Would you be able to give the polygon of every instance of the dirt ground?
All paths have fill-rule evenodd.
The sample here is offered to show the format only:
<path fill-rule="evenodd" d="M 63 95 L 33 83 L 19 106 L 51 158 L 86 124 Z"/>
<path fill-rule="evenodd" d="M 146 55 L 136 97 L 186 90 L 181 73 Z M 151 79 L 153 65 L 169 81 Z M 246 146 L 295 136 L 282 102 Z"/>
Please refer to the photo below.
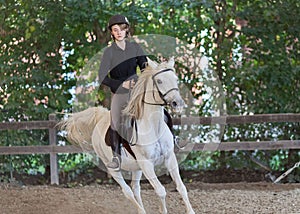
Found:
<path fill-rule="evenodd" d="M 0 185 L 0 214 L 111 214 L 133 214 L 137 213 L 134 207 L 124 196 L 119 186 L 104 172 L 96 167 L 78 175 L 75 179 L 70 179 L 70 174 L 60 174 L 60 185 L 50 185 L 50 181 L 49 176 L 45 175 L 36 176 L 27 176 L 15 174 L 13 176 L 15 180 L 9 182 L 1 180 Z M 226 213 L 230 214 L 239 213 L 245 214 L 250 213 L 285 214 L 300 213 L 300 183 L 287 183 L 287 179 L 282 180 L 281 184 L 273 184 L 269 173 L 265 171 L 251 170 L 244 169 L 240 170 L 228 170 L 206 171 L 181 171 L 181 175 L 189 192 L 189 197 L 196 214 L 207 213 L 211 214 Z M 179 194 L 169 176 L 165 175 L 158 177 L 166 188 L 167 192 L 167 203 L 169 214 L 178 214 L 185 213 L 184 205 Z M 159 213 L 159 200 L 153 189 L 147 181 L 142 180 L 142 196 L 145 208 L 148 214 L 155 214 Z M 272 173 L 273 178 L 281 175 Z"/>
<path fill-rule="evenodd" d="M 0 213 L 3 214 L 106 214 L 112 213 L 117 214 L 133 214 L 137 213 L 134 208 L 123 195 L 121 189 L 116 185 L 107 184 L 103 185 L 93 185 L 71 188 L 45 185 L 27 186 L 1 185 L 0 192 Z M 189 195 L 191 203 L 196 213 L 268 213 L 272 214 L 277 213 L 288 214 L 300 212 L 300 184 L 273 184 L 264 182 L 256 183 L 227 183 L 211 184 L 196 182 L 186 185 L 189 191 Z M 167 202 L 169 213 L 174 214 L 186 213 L 185 212 L 183 203 L 173 184 L 171 183 L 165 185 L 167 192 Z M 147 213 L 152 214 L 158 214 L 159 201 L 153 190 L 147 183 L 142 184 L 142 196 Z"/>

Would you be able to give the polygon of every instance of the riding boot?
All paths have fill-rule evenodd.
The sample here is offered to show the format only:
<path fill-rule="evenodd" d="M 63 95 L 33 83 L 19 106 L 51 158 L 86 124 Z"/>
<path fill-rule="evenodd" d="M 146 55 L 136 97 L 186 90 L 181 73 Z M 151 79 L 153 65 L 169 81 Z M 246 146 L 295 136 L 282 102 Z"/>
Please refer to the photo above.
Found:
<path fill-rule="evenodd" d="M 112 161 L 107 164 L 107 167 L 115 171 L 119 171 L 120 170 L 121 162 L 121 154 L 119 138 L 120 138 L 118 132 L 114 130 L 111 129 L 110 132 L 111 147 L 113 152 L 113 156 Z"/>
<path fill-rule="evenodd" d="M 172 119 L 170 115 L 167 111 L 168 110 L 164 109 L 164 119 L 173 136 L 173 141 L 176 146 L 178 149 L 182 149 L 184 148 L 186 144 L 185 145 L 181 145 L 180 142 L 180 140 L 178 136 L 176 136 L 174 132 Z"/>

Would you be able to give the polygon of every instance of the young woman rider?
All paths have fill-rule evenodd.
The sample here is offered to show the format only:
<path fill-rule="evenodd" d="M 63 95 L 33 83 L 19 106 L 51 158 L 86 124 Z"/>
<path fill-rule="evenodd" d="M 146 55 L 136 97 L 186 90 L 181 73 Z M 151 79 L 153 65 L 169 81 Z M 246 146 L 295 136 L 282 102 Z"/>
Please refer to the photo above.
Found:
<path fill-rule="evenodd" d="M 129 94 L 130 90 L 134 85 L 137 79 L 137 68 L 143 70 L 147 63 L 147 58 L 140 46 L 136 42 L 131 42 L 127 39 L 130 35 L 129 30 L 130 25 L 128 20 L 125 16 L 117 14 L 111 17 L 108 24 L 108 28 L 113 39 L 113 43 L 108 47 L 105 50 L 103 54 L 100 66 L 99 75 L 100 83 L 109 87 L 112 93 L 111 108 L 111 129 L 110 133 L 111 145 L 113 152 L 113 160 L 106 166 L 109 168 L 115 170 L 120 170 L 120 153 L 119 136 L 122 131 L 122 112 L 129 98 Z"/>

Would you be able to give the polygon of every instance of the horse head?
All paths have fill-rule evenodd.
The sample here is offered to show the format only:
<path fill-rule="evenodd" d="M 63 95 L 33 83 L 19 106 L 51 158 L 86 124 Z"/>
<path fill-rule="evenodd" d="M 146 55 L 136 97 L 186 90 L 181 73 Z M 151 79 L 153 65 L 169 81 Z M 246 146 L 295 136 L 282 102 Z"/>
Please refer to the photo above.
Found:
<path fill-rule="evenodd" d="M 185 104 L 179 92 L 178 83 L 178 78 L 175 72 L 174 66 L 175 64 L 174 58 L 172 57 L 166 62 L 164 62 L 160 64 L 158 64 L 149 59 L 148 58 L 149 65 L 152 69 L 156 71 L 152 76 L 153 85 L 156 87 L 156 92 L 164 103 L 166 105 L 170 106 L 173 111 L 177 113 L 181 112 Z M 158 104 L 160 103 L 159 101 Z"/>
<path fill-rule="evenodd" d="M 177 113 L 181 112 L 185 104 L 179 92 L 178 83 L 178 78 L 175 72 L 174 65 L 174 58 L 172 58 L 166 62 L 164 62 L 159 64 L 149 59 L 148 60 L 148 65 L 145 69 L 140 76 L 131 93 L 131 97 L 127 106 L 124 110 L 123 113 L 132 117 L 139 119 L 143 116 L 144 112 L 144 104 L 155 106 L 163 106 L 167 105 L 171 107 L 173 111 Z"/>

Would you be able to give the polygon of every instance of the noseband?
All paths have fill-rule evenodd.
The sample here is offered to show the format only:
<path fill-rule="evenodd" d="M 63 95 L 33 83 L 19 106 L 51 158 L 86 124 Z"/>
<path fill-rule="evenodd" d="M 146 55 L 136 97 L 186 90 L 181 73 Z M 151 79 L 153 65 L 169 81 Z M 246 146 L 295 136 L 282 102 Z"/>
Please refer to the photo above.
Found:
<path fill-rule="evenodd" d="M 174 91 L 179 91 L 179 89 L 177 88 L 172 88 L 166 92 L 164 93 L 162 93 L 156 81 L 155 82 L 155 77 L 156 77 L 161 74 L 167 72 L 171 71 L 174 72 L 174 70 L 172 69 L 165 69 L 163 70 L 162 70 L 153 75 L 152 76 L 153 85 L 157 88 L 158 93 L 160 97 L 164 102 L 165 103 L 152 103 L 146 102 L 144 99 L 144 103 L 152 105 L 162 105 L 160 106 L 168 105 L 167 100 L 166 102 L 165 98 L 171 91 L 176 90 Z M 153 92 L 153 96 L 154 100 L 156 100 L 155 97 L 154 90 Z"/>

